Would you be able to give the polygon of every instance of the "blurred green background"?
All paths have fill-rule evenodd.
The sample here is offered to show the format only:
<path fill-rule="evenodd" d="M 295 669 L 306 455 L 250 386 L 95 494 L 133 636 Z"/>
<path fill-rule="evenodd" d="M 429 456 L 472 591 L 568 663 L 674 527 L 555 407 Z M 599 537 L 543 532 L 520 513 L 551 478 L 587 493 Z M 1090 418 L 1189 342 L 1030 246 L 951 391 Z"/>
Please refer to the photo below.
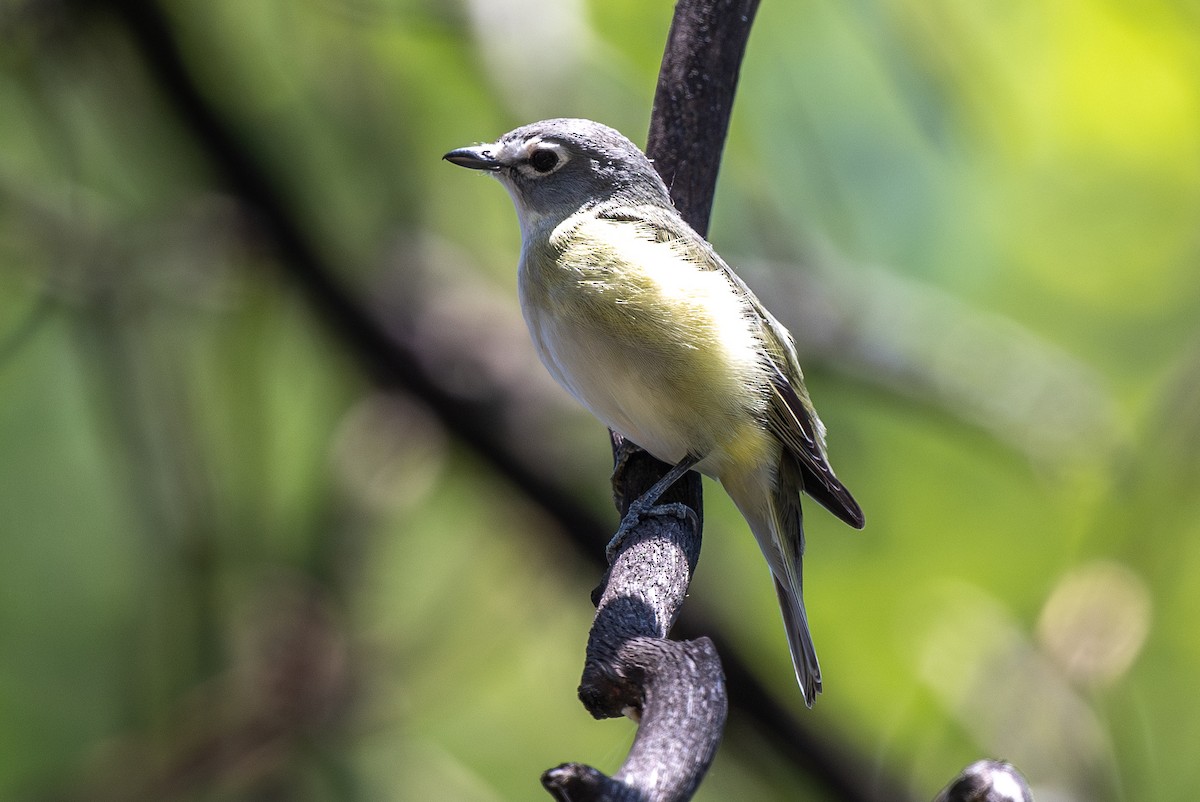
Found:
<path fill-rule="evenodd" d="M 1007 757 L 1027 774 L 1040 800 L 1191 800 L 1200 781 L 1200 582 L 1200 6 L 1185 1 L 766 2 L 750 39 L 709 236 L 796 335 L 839 474 L 867 510 L 868 529 L 856 534 L 810 504 L 806 594 L 827 684 L 814 712 L 801 709 L 768 576 L 748 531 L 718 486 L 707 486 L 707 539 L 688 603 L 721 626 L 783 705 L 853 752 L 863 774 L 894 777 L 925 799 L 976 757 Z M 536 800 L 541 771 L 572 759 L 614 772 L 629 748 L 634 724 L 592 721 L 575 698 L 597 574 L 541 510 L 411 396 L 379 390 L 298 289 L 257 210 L 238 196 L 129 33 L 128 18 L 96 4 L 4 0 L 0 13 L 0 799 Z M 607 436 L 545 377 L 527 341 L 514 295 L 519 236 L 509 200 L 496 184 L 439 162 L 442 153 L 550 115 L 595 117 L 643 142 L 671 3 L 585 0 L 215 0 L 159 4 L 191 76 L 335 275 L 452 394 L 480 402 L 512 448 L 612 526 Z M 773 743 L 734 720 L 699 799 L 824 799 Z"/>

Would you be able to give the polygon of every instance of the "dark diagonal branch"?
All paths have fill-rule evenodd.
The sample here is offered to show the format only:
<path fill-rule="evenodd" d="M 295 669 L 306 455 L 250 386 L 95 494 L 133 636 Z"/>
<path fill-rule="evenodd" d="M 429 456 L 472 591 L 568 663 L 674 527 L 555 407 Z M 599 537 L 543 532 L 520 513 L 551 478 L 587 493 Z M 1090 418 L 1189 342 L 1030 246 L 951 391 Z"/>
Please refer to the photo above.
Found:
<path fill-rule="evenodd" d="M 205 97 L 189 73 L 170 26 L 155 3 L 144 0 L 111 0 L 109 7 L 122 19 L 165 95 L 213 165 L 227 189 L 254 211 L 258 229 L 274 247 L 291 281 L 304 293 L 322 320 L 378 385 L 411 393 L 430 406 L 449 430 L 470 444 L 505 477 L 567 528 L 581 528 L 596 542 L 603 542 L 605 528 L 597 519 L 581 510 L 550 478 L 528 466 L 504 440 L 495 403 L 449 392 L 410 350 L 403 347 L 335 280 L 336 271 L 326 264 L 301 227 L 271 179 L 216 107 Z"/>

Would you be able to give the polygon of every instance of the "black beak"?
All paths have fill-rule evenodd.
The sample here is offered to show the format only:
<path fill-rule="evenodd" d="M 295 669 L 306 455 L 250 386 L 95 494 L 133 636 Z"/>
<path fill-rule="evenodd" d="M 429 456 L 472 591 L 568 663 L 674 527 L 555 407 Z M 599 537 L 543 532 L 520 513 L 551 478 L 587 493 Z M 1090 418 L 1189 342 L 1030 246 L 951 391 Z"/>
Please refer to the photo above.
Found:
<path fill-rule="evenodd" d="M 495 172 L 501 170 L 502 164 L 492 156 L 493 145 L 481 145 L 472 147 L 467 147 L 454 150 L 444 155 L 443 159 L 460 166 L 472 169 Z"/>

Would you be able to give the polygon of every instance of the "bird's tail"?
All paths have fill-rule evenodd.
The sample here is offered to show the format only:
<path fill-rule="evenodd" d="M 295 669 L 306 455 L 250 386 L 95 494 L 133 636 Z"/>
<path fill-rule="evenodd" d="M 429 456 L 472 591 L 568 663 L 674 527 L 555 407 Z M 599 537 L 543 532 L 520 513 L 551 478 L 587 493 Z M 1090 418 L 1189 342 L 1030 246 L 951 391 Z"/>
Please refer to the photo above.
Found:
<path fill-rule="evenodd" d="M 822 687 L 820 668 L 808 624 L 803 598 L 802 564 L 804 549 L 803 519 L 800 498 L 803 482 L 799 467 L 792 456 L 785 452 L 780 459 L 778 470 L 768 489 L 761 486 L 768 483 L 743 482 L 736 485 L 726 482 L 726 488 L 746 518 L 771 568 L 784 623 L 794 669 L 806 705 L 811 707 Z"/>
<path fill-rule="evenodd" d="M 803 599 L 799 587 L 792 588 L 784 584 L 785 580 L 775 577 L 775 583 L 790 649 L 794 670 L 806 704 L 810 709 L 822 688 L 821 671 L 808 625 Z"/>

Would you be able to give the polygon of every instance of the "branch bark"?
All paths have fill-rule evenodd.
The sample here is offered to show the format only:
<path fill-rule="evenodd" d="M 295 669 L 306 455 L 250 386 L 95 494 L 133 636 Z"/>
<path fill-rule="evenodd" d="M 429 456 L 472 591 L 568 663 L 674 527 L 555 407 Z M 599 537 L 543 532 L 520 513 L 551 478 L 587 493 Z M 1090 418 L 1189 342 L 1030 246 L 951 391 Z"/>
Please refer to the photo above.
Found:
<path fill-rule="evenodd" d="M 676 7 L 658 80 L 646 150 L 670 189 L 676 207 L 687 222 L 700 234 L 706 236 L 718 173 L 742 61 L 759 0 L 680 0 Z"/>

